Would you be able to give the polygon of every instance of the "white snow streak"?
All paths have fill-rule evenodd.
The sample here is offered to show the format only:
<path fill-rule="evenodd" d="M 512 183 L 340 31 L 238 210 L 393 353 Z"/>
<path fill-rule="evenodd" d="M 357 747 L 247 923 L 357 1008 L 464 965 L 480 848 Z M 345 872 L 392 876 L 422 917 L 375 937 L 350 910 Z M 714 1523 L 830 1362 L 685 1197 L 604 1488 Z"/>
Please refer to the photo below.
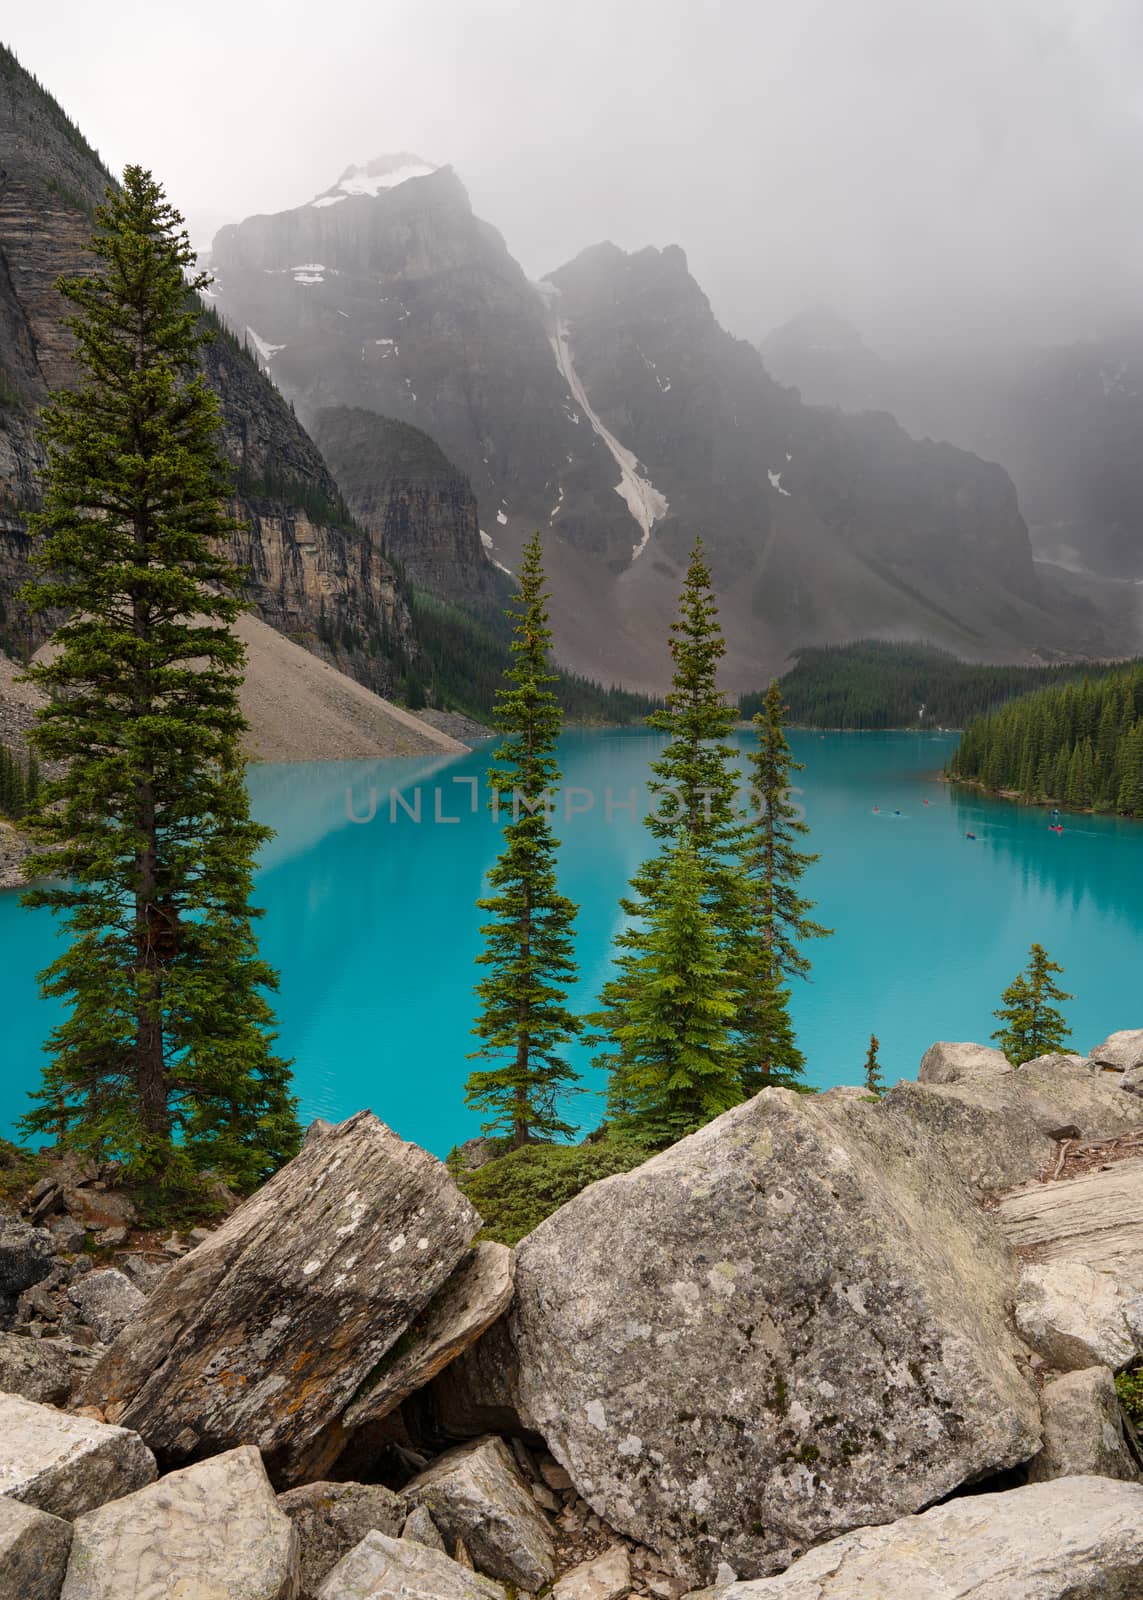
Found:
<path fill-rule="evenodd" d="M 275 354 L 286 348 L 285 344 L 272 344 L 262 338 L 251 326 L 246 325 L 246 333 L 264 362 L 269 364 Z"/>
<path fill-rule="evenodd" d="M 508 524 L 508 517 L 502 510 L 498 510 L 497 515 L 497 523 L 503 526 Z"/>
<path fill-rule="evenodd" d="M 482 529 L 480 531 L 480 538 L 485 549 L 490 551 L 494 546 L 494 542 L 491 536 Z"/>
<path fill-rule="evenodd" d="M 782 487 L 781 480 L 782 472 L 768 469 L 768 478 L 771 486 L 776 489 L 779 494 L 790 498 L 790 491 Z"/>
<path fill-rule="evenodd" d="M 583 384 L 575 368 L 569 345 L 569 325 L 557 315 L 554 332 L 549 335 L 556 361 L 574 400 L 588 420 L 593 429 L 612 455 L 620 470 L 621 476 L 615 490 L 625 502 L 633 518 L 642 531 L 642 536 L 633 547 L 632 560 L 638 559 L 647 546 L 654 523 L 664 517 L 668 510 L 668 500 L 649 480 L 639 475 L 639 461 L 606 427 L 592 407 Z"/>
<path fill-rule="evenodd" d="M 334 205 L 348 197 L 348 192 L 339 192 L 334 194 L 322 196 L 316 199 L 311 203 L 314 208 L 322 208 Z"/>

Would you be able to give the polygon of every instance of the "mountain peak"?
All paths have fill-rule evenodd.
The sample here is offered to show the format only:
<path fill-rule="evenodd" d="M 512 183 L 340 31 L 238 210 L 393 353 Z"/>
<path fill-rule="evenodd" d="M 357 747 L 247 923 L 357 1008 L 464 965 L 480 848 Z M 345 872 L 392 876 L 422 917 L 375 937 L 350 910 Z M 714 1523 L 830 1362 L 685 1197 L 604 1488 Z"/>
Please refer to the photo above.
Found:
<path fill-rule="evenodd" d="M 375 197 L 383 190 L 392 189 L 411 179 L 430 175 L 439 170 L 437 166 L 410 152 L 404 151 L 376 157 L 363 165 L 349 165 L 335 184 L 312 202 L 314 206 L 322 207 L 334 204 L 348 197 L 361 195 Z"/>

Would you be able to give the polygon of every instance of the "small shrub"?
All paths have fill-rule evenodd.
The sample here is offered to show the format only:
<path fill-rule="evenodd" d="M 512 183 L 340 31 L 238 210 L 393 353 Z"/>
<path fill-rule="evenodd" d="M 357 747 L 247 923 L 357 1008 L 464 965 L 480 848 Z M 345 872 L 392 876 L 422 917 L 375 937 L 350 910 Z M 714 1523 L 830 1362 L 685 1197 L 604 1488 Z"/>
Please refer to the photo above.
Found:
<path fill-rule="evenodd" d="M 594 1181 L 638 1167 L 654 1153 L 646 1143 L 630 1135 L 616 1133 L 580 1144 L 533 1143 L 494 1158 L 460 1180 L 460 1186 L 484 1219 L 484 1228 L 478 1237 L 513 1245 Z"/>
<path fill-rule="evenodd" d="M 1122 1410 L 1136 1429 L 1143 1430 L 1143 1368 L 1120 1373 L 1115 1380 L 1116 1388 Z"/>

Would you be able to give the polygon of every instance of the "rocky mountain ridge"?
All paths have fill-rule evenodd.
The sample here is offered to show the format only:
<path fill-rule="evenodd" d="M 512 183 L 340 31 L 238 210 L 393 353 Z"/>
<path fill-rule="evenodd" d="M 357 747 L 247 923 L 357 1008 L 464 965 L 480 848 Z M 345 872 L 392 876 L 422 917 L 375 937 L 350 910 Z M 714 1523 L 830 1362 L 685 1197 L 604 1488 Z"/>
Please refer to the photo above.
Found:
<path fill-rule="evenodd" d="M 1014 479 L 1037 553 L 1046 560 L 1088 569 L 1107 578 L 1143 579 L 1143 478 L 1137 444 L 1143 424 L 1143 326 L 1127 326 L 1090 342 L 1041 348 L 990 348 L 987 353 L 939 354 L 888 362 L 871 350 L 855 329 L 830 310 L 818 307 L 775 330 L 759 346 L 772 370 L 813 403 L 891 411 L 913 435 L 941 437 L 1003 463 Z"/>
<path fill-rule="evenodd" d="M 599 678 L 660 687 L 682 555 L 698 531 L 707 539 L 729 639 L 728 678 L 733 687 L 753 686 L 796 645 L 870 634 L 931 639 L 970 657 L 1020 660 L 1039 649 L 1108 652 L 1109 624 L 1092 606 L 1037 574 L 1012 484 L 1002 469 L 947 445 L 914 442 L 887 417 L 853 419 L 813 409 L 770 377 L 756 351 L 720 328 L 680 249 L 624 251 L 596 245 L 537 285 L 529 282 L 495 229 L 475 216 L 456 172 L 445 166 L 370 192 L 349 192 L 220 230 L 211 255 L 219 312 L 256 343 L 272 376 L 309 424 L 331 405 L 397 418 L 423 428 L 468 477 L 480 505 L 480 528 L 495 560 L 511 569 L 523 539 L 538 526 L 546 530 L 558 650 L 565 665 Z"/>
<path fill-rule="evenodd" d="M 221 404 L 223 443 L 236 475 L 235 513 L 248 527 L 234 539 L 233 558 L 247 571 L 246 594 L 263 620 L 381 693 L 393 691 L 402 654 L 415 652 L 406 595 L 391 564 L 356 526 L 318 449 L 303 431 L 287 403 L 236 340 L 218 324 L 216 338 L 203 353 L 207 374 Z M 28 577 L 31 548 L 25 516 L 37 506 L 43 458 L 36 436 L 36 413 L 52 389 L 73 380 L 71 341 L 55 282 L 60 275 L 90 269 L 86 247 L 94 206 L 101 200 L 110 176 L 64 113 L 6 49 L 0 48 L 0 407 L 0 646 L 24 655 L 41 643 L 47 629 L 23 613 L 15 596 Z"/>
<path fill-rule="evenodd" d="M 367 1114 L 310 1128 L 303 1151 L 255 1195 L 186 1237 L 147 1233 L 111 1169 L 73 1156 L 48 1161 L 23 1196 L 23 1214 L 0 1218 L 0 1596 L 132 1600 L 186 1586 L 250 1600 L 361 1600 L 399 1592 L 434 1600 L 499 1600 L 550 1591 L 557 1600 L 676 1600 L 698 1582 L 707 1600 L 848 1600 L 867 1582 L 881 1600 L 939 1599 L 926 1576 L 951 1562 L 993 1600 L 1125 1600 L 1143 1585 L 1143 1456 L 1112 1379 L 1143 1358 L 1143 1030 L 1116 1033 L 1086 1056 L 1048 1056 L 1014 1069 L 999 1052 L 972 1044 L 934 1044 L 918 1074 L 877 1101 L 858 1088 L 809 1097 L 768 1089 L 633 1171 L 587 1187 L 512 1249 L 473 1237 L 481 1222 L 445 1167 Z M 1117 1184 L 1115 1248 L 1088 1264 L 1107 1224 L 1091 1186 Z"/>

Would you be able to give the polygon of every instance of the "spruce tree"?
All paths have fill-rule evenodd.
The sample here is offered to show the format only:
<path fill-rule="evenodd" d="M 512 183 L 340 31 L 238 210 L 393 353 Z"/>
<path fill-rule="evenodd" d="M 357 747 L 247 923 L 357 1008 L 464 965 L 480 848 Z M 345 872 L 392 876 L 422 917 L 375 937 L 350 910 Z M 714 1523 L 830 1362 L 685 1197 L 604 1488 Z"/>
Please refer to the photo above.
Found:
<path fill-rule="evenodd" d="M 616 972 L 603 989 L 600 1011 L 591 1021 L 610 1037 L 615 1050 L 604 1058 L 612 1074 L 610 1098 L 612 1113 L 627 1103 L 627 1084 L 633 1073 L 640 1085 L 637 1116 L 660 1133 L 669 1126 L 692 1125 L 695 1106 L 705 1104 L 697 1055 L 689 1051 L 676 1071 L 673 1095 L 684 1091 L 680 1075 L 695 1070 L 694 1096 L 685 1113 L 652 1102 L 656 1089 L 665 1096 L 671 1073 L 650 1074 L 631 1053 L 643 1036 L 629 1031 L 646 999 L 639 992 L 650 981 L 652 946 L 672 914 L 671 896 L 678 894 L 679 849 L 685 849 L 688 893 L 694 887 L 705 918 L 703 929 L 714 940 L 724 971 L 731 968 L 744 925 L 747 895 L 736 856 L 741 824 L 735 809 L 739 787 L 738 752 L 730 737 L 737 714 L 717 685 L 717 672 L 725 647 L 701 539 L 695 542 L 669 643 L 674 669 L 665 707 L 646 719 L 651 727 L 670 736 L 661 754 L 651 765 L 653 802 L 645 823 L 661 848 L 631 878 L 631 894 L 620 903 L 630 922 L 616 938 Z M 735 1017 L 716 1005 L 706 1023 L 714 1030 L 705 1047 L 711 1063 L 709 1071 L 717 1081 L 734 1052 L 730 1029 Z M 709 1102 L 724 1110 L 727 1098 L 721 1087 Z"/>
<path fill-rule="evenodd" d="M 871 1033 L 869 1045 L 863 1071 L 865 1085 L 870 1094 L 879 1097 L 884 1093 L 884 1085 L 881 1075 L 881 1068 L 879 1058 L 880 1042 L 875 1034 Z"/>
<path fill-rule="evenodd" d="M 67 764 L 66 778 L 44 784 L 33 823 L 38 847 L 28 870 L 47 881 L 26 894 L 26 903 L 62 912 L 71 946 L 40 976 L 44 994 L 70 1002 L 70 1012 L 48 1040 L 50 1059 L 26 1129 L 124 1162 L 131 1175 L 177 1186 L 208 1167 L 242 1188 L 256 1184 L 299 1147 L 287 1066 L 273 1052 L 273 1016 L 265 994 L 277 977 L 258 956 L 249 901 L 254 853 L 269 834 L 250 819 L 239 742 L 245 725 L 237 702 L 245 653 L 231 626 L 241 611 L 239 574 L 220 549 L 237 526 L 224 513 L 229 480 L 219 446 L 219 411 L 199 366 L 201 308 L 193 293 L 207 281 L 185 277 L 194 257 L 179 216 L 147 171 L 131 166 L 95 216 L 93 272 L 59 284 L 70 306 L 82 381 L 75 390 L 58 393 L 42 417 L 48 457 L 43 504 L 32 525 L 42 541 L 27 599 L 36 610 L 66 613 L 53 659 L 29 672 L 50 697 L 32 734 L 40 755 Z"/>
<path fill-rule="evenodd" d="M 649 907 L 637 954 L 631 956 L 625 985 L 614 987 L 603 1011 L 592 1019 L 610 1041 L 614 1050 L 598 1059 L 610 1071 L 609 1114 L 612 1120 L 664 1145 L 682 1137 L 741 1101 L 740 1068 L 731 1031 L 738 995 L 712 915 L 703 904 L 706 879 L 699 854 L 686 835 L 665 854 L 660 891 Z"/>
<path fill-rule="evenodd" d="M 474 1031 L 484 1042 L 474 1056 L 503 1060 L 500 1066 L 470 1073 L 466 1090 L 467 1103 L 490 1115 L 482 1131 L 510 1136 L 514 1148 L 536 1139 L 570 1136 L 576 1130 L 560 1115 L 559 1098 L 573 1088 L 578 1077 L 561 1052 L 580 1032 L 583 1024 L 565 1005 L 567 990 L 575 978 L 574 923 L 578 908 L 557 890 L 556 843 L 548 812 L 561 773 L 554 753 L 563 718 L 551 685 L 557 681 L 547 662 L 550 637 L 540 535 L 536 533 L 525 549 L 518 593 L 508 614 L 514 622 L 513 661 L 495 706 L 496 726 L 504 737 L 494 756 L 499 763 L 489 774 L 497 813 L 509 812 L 501 853 L 488 878 L 493 894 L 476 902 L 493 919 L 481 928 L 487 946 L 477 960 L 491 971 L 476 987 L 481 1009 Z"/>
<path fill-rule="evenodd" d="M 1004 1025 L 992 1035 L 1013 1066 L 1019 1066 L 1044 1054 L 1061 1050 L 1071 1037 L 1063 1014 L 1052 1002 L 1065 1002 L 1074 997 L 1055 985 L 1051 974 L 1062 974 L 1063 967 L 1052 961 L 1039 943 L 1032 943 L 1028 967 L 1003 991 L 1001 1007 L 993 1013 Z"/>
<path fill-rule="evenodd" d="M 703 896 L 721 936 L 733 936 L 742 916 L 742 885 L 732 854 L 741 828 L 735 804 L 740 786 L 738 751 L 731 738 L 738 712 L 717 685 L 718 666 L 726 651 L 702 540 L 697 539 L 692 552 L 669 644 L 673 665 L 672 683 L 664 708 L 647 717 L 648 726 L 669 736 L 661 755 L 651 763 L 653 801 L 645 825 L 665 851 L 685 837 L 697 858 L 704 884 Z M 628 911 L 637 915 L 641 902 L 652 902 L 666 870 L 665 854 L 647 860 L 632 880 L 633 899 Z"/>
<path fill-rule="evenodd" d="M 790 800 L 790 779 L 804 765 L 794 760 L 785 732 L 782 694 L 776 681 L 769 686 L 763 709 L 752 719 L 758 742 L 750 757 L 751 790 L 754 818 L 742 835 L 741 867 L 747 894 L 747 921 L 736 950 L 744 994 L 738 1018 L 745 1092 L 752 1093 L 769 1084 L 788 1083 L 802 1074 L 805 1060 L 796 1044 L 789 1016 L 787 983 L 791 976 L 807 978 L 811 963 L 800 947 L 805 940 L 829 936 L 831 931 L 810 918 L 814 903 L 797 892 L 806 869 L 820 858 L 797 847 L 810 830 Z"/>

